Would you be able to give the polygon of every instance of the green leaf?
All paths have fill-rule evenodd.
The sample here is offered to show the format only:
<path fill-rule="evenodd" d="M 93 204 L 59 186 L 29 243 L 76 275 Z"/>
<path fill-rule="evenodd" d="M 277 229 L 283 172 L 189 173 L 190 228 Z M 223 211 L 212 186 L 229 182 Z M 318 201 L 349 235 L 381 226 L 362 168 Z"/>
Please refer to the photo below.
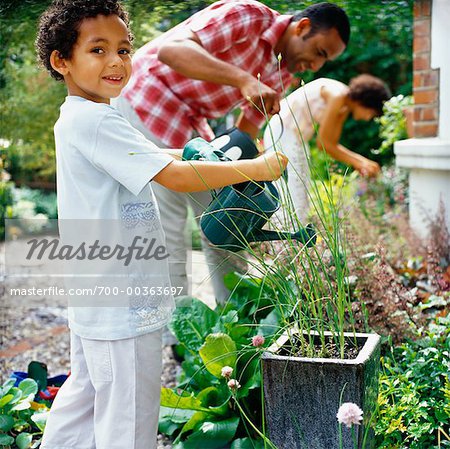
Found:
<path fill-rule="evenodd" d="M 28 433 L 20 433 L 16 438 L 16 445 L 17 445 L 19 449 L 29 449 L 32 442 L 32 435 Z"/>
<path fill-rule="evenodd" d="M 240 375 L 238 376 L 238 380 L 241 384 L 241 388 L 238 392 L 239 398 L 242 398 L 248 395 L 249 390 L 261 387 L 260 355 L 259 353 L 252 352 L 248 352 L 241 357 L 239 361 L 238 368 Z"/>
<path fill-rule="evenodd" d="M 173 314 L 173 317 L 169 327 L 180 343 L 190 350 L 197 352 L 203 343 L 206 337 L 219 320 L 219 315 L 202 302 L 197 299 L 190 297 L 185 297 L 179 300 L 177 297 L 177 306 Z"/>
<path fill-rule="evenodd" d="M 192 416 L 195 412 L 194 410 L 186 409 L 172 408 L 161 406 L 159 415 L 160 419 L 167 419 L 175 423 L 180 424 L 187 422 Z"/>
<path fill-rule="evenodd" d="M 179 387 L 184 387 L 188 385 L 195 385 L 195 390 L 200 390 L 209 386 L 213 385 L 218 382 L 218 379 L 208 372 L 204 367 L 204 365 L 198 352 L 194 354 L 187 352 L 185 361 L 182 364 L 182 372 L 179 379 L 180 383 Z"/>
<path fill-rule="evenodd" d="M 188 422 L 187 421 L 181 430 L 180 435 L 180 436 L 187 432 L 188 432 L 195 429 L 195 428 L 200 427 L 201 423 L 207 420 L 212 418 L 212 415 L 210 413 L 197 411 L 191 418 L 190 418 Z"/>
<path fill-rule="evenodd" d="M 9 446 L 13 444 L 14 442 L 14 438 L 8 435 L 4 434 L 0 434 L 0 447 L 5 446 Z"/>
<path fill-rule="evenodd" d="M 221 378 L 221 371 L 224 366 L 230 366 L 234 368 L 236 363 L 236 344 L 228 335 L 221 333 L 208 335 L 205 342 L 199 351 L 201 357 L 207 370 L 212 374 L 218 378 Z"/>
<path fill-rule="evenodd" d="M 16 419 L 14 423 L 14 429 L 18 431 L 21 431 L 25 429 L 25 428 L 29 428 L 32 426 L 24 419 Z"/>
<path fill-rule="evenodd" d="M 224 415 L 228 413 L 229 409 L 228 404 L 231 398 L 231 394 L 228 389 L 224 390 L 226 392 L 224 395 L 224 392 L 215 387 L 208 387 L 200 392 L 197 397 L 201 403 L 205 407 L 209 407 L 210 412 L 216 415 Z"/>
<path fill-rule="evenodd" d="M 234 440 L 231 446 L 231 449 L 264 449 L 264 444 L 262 440 L 253 440 L 247 437 L 248 438 L 245 438 Z"/>
<path fill-rule="evenodd" d="M 208 412 L 208 409 L 202 406 L 200 401 L 192 395 L 184 396 L 180 396 L 175 393 L 172 389 L 168 388 L 161 388 L 161 406 L 178 409 L 191 410 L 204 411 Z"/>
<path fill-rule="evenodd" d="M 226 328 L 229 325 L 231 325 L 238 322 L 238 312 L 235 310 L 229 310 L 225 315 L 221 316 L 221 320 L 224 324 Z"/>
<path fill-rule="evenodd" d="M 18 388 L 14 387 L 10 389 L 9 394 L 10 394 L 14 397 L 7 402 L 11 405 L 15 404 L 21 400 L 23 396 L 22 390 L 21 390 Z"/>
<path fill-rule="evenodd" d="M 43 432 L 45 428 L 46 423 L 48 416 L 48 412 L 36 412 L 38 413 L 34 413 L 31 417 L 31 420 L 34 422 L 41 432 Z"/>
<path fill-rule="evenodd" d="M 254 296 L 258 296 L 260 291 L 261 286 L 260 285 L 261 281 L 259 279 L 250 277 L 236 272 L 232 272 L 224 276 L 224 283 L 227 288 L 231 291 L 238 289 L 244 289 L 249 292 Z"/>
<path fill-rule="evenodd" d="M 260 322 L 260 326 L 257 330 L 265 337 L 269 337 L 274 335 L 280 330 L 282 319 L 280 311 L 278 309 L 274 309 L 264 318 Z"/>
<path fill-rule="evenodd" d="M 212 386 L 206 388 L 199 392 L 197 396 L 202 405 L 206 407 L 217 406 L 218 402 L 223 402 L 221 397 L 221 393 L 219 389 L 216 387 Z"/>
<path fill-rule="evenodd" d="M 159 424 L 158 428 L 161 433 L 171 436 L 189 420 L 196 412 L 192 410 L 187 410 L 170 408 L 166 407 L 160 407 L 159 420 Z"/>
<path fill-rule="evenodd" d="M 240 323 L 240 324 L 233 327 L 228 332 L 231 338 L 236 342 L 242 342 L 242 344 L 246 344 L 248 341 L 249 336 L 250 338 L 250 334 L 254 332 L 254 325 Z"/>
<path fill-rule="evenodd" d="M 158 432 L 168 436 L 172 436 L 181 426 L 183 424 L 175 423 L 169 419 L 164 418 L 160 418 L 158 424 Z"/>
<path fill-rule="evenodd" d="M 29 378 L 22 381 L 21 381 L 18 387 L 23 392 L 23 396 L 26 397 L 33 395 L 33 397 L 37 394 L 38 390 L 38 386 L 35 380 Z"/>
<path fill-rule="evenodd" d="M 11 430 L 14 426 L 14 422 L 15 422 L 13 417 L 8 415 L 0 415 L 0 430 L 6 433 Z"/>
<path fill-rule="evenodd" d="M 15 379 L 11 378 L 10 378 L 6 380 L 0 389 L 0 397 L 2 397 L 8 393 L 10 389 L 14 386 L 15 382 Z"/>
<path fill-rule="evenodd" d="M 175 445 L 173 449 L 220 449 L 232 440 L 237 430 L 240 418 L 238 417 L 233 417 L 228 419 L 219 421 L 205 421 L 198 430 L 194 432 L 181 444 Z"/>
<path fill-rule="evenodd" d="M 26 399 L 22 400 L 16 404 L 11 408 L 11 411 L 19 411 L 26 410 L 31 408 L 31 404 L 30 401 L 25 398 Z"/>
<path fill-rule="evenodd" d="M 0 399 L 0 408 L 1 408 L 8 404 L 14 397 L 14 395 L 12 394 L 8 394 L 6 395 Z"/>
<path fill-rule="evenodd" d="M 210 333 L 229 332 L 239 320 L 239 313 L 234 309 L 232 309 L 221 315 L 219 320 Z"/>

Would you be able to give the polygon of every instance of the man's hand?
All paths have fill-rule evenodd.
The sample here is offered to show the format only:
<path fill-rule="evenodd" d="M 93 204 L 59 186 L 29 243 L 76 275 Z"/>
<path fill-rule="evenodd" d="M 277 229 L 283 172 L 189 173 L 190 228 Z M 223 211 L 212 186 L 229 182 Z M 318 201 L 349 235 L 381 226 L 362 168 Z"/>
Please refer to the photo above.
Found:
<path fill-rule="evenodd" d="M 250 76 L 240 88 L 243 98 L 250 102 L 253 107 L 256 107 L 262 111 L 264 110 L 262 106 L 262 100 L 264 103 L 265 112 L 270 116 L 279 112 L 280 110 L 280 103 L 279 94 L 273 89 L 251 76 Z"/>
<path fill-rule="evenodd" d="M 380 173 L 381 169 L 380 165 L 377 163 L 371 160 L 364 158 L 364 160 L 360 161 L 355 167 L 356 170 L 364 177 L 375 177 Z"/>
<path fill-rule="evenodd" d="M 270 152 L 263 155 L 253 160 L 255 164 L 258 164 L 258 177 L 257 181 L 270 181 L 278 179 L 282 174 L 286 168 L 288 163 L 288 159 L 286 155 L 282 153 L 278 152 Z"/>

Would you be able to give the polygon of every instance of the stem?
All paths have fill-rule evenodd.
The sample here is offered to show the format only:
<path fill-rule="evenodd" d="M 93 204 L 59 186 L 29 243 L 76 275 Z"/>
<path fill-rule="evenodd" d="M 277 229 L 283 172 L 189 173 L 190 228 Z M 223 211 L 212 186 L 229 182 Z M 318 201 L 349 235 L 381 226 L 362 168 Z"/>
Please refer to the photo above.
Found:
<path fill-rule="evenodd" d="M 235 401 L 235 403 L 239 409 L 241 413 L 250 425 L 260 437 L 264 440 L 264 444 L 268 443 L 270 448 L 273 449 L 279 449 L 258 429 L 248 417 L 236 398 L 236 397 L 233 393 L 233 397 Z"/>

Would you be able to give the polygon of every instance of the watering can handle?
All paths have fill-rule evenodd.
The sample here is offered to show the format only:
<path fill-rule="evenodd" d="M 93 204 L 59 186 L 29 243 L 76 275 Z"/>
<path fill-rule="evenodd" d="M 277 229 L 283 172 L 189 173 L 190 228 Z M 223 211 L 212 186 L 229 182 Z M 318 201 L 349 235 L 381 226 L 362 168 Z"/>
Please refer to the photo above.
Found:
<path fill-rule="evenodd" d="M 186 143 L 183 152 L 182 156 L 182 160 L 200 160 L 216 162 L 219 161 L 229 161 L 230 159 L 226 156 L 224 152 L 220 150 L 215 148 L 209 143 L 203 139 L 198 137 L 193 139 Z"/>

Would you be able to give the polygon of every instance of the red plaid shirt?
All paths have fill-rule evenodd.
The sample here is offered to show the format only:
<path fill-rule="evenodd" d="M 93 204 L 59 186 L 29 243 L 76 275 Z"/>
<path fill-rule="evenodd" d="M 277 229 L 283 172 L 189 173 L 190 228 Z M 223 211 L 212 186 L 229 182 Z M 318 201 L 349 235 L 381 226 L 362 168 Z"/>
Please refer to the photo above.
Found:
<path fill-rule="evenodd" d="M 167 146 L 176 148 L 182 147 L 192 136 L 194 129 L 207 141 L 215 137 L 206 120 L 223 116 L 236 107 L 242 107 L 247 119 L 260 128 L 265 120 L 264 116 L 252 107 L 243 99 L 239 89 L 231 86 L 190 79 L 176 72 L 157 59 L 157 51 L 162 42 L 173 39 L 189 30 L 196 33 L 204 48 L 211 54 L 221 60 L 241 68 L 256 77 L 259 73 L 262 82 L 279 92 L 282 92 L 277 58 L 274 53 L 275 46 L 291 21 L 292 16 L 284 16 L 258 2 L 250 0 L 238 1 L 223 0 L 215 3 L 201 11 L 138 50 L 133 57 L 133 74 L 123 93 L 148 129 Z M 285 89 L 292 83 L 293 78 L 281 61 L 281 76 Z"/>

